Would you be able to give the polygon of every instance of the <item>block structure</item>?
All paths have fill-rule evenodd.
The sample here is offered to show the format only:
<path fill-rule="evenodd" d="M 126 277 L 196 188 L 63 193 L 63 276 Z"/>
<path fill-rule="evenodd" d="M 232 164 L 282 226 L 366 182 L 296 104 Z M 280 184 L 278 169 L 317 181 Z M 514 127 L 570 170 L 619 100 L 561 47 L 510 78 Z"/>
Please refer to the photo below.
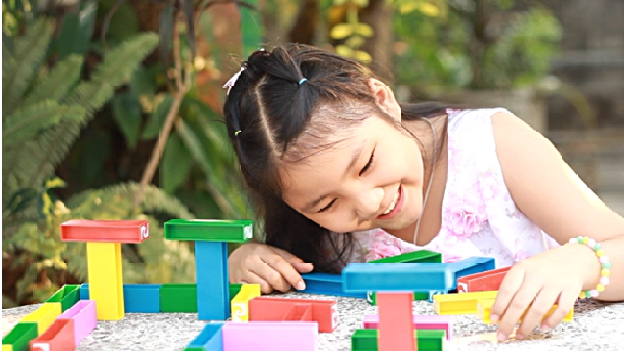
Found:
<path fill-rule="evenodd" d="M 195 220 L 173 219 L 164 223 L 164 233 L 166 239 L 177 241 L 193 241 L 195 245 L 197 304 L 198 320 L 225 320 L 229 318 L 231 313 L 230 302 L 230 293 L 228 283 L 228 243 L 244 243 L 253 237 L 253 224 L 251 220 Z"/>

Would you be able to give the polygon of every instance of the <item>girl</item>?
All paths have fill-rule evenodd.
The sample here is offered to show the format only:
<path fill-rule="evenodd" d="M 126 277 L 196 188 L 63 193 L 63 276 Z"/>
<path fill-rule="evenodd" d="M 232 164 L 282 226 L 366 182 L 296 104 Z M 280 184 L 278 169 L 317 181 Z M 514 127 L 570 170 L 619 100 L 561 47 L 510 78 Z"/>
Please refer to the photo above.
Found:
<path fill-rule="evenodd" d="M 497 267 L 513 265 L 501 285 L 492 313 L 491 321 L 499 323 L 498 338 L 506 340 L 523 313 L 530 308 L 515 336 L 522 340 L 540 322 L 544 330 L 557 325 L 579 297 L 595 296 L 607 301 L 624 300 L 624 219 L 605 206 L 573 173 L 550 142 L 505 109 L 452 110 L 437 104 L 398 104 L 392 91 L 358 63 L 310 46 L 290 44 L 270 51 L 258 50 L 244 62 L 241 70 L 226 85 L 229 93 L 223 109 L 227 127 L 245 179 L 264 224 L 265 244 L 244 244 L 229 257 L 230 282 L 259 283 L 264 293 L 306 288 L 299 273 L 315 270 L 339 272 L 347 262 L 361 262 L 424 248 L 442 253 L 445 262 L 476 256 L 495 257 Z M 555 303 L 559 309 L 545 319 L 541 319 Z"/>

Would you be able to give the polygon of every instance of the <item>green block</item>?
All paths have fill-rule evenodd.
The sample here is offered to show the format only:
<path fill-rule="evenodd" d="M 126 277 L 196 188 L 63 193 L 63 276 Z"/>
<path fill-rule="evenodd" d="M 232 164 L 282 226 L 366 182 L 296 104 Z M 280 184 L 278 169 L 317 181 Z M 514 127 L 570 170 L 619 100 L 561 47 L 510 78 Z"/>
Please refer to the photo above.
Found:
<path fill-rule="evenodd" d="M 253 237 L 253 220 L 195 220 L 173 219 L 164 223 L 164 235 L 166 239 L 174 240 L 191 241 L 221 242 L 232 243 L 244 243 Z"/>
<path fill-rule="evenodd" d="M 414 292 L 413 294 L 414 298 L 413 299 L 414 301 L 419 300 L 428 300 L 429 298 L 429 293 L 427 292 Z M 369 291 L 367 294 L 367 302 L 371 305 L 376 306 L 376 292 Z"/>
<path fill-rule="evenodd" d="M 434 252 L 426 250 L 414 251 L 416 252 L 407 253 L 385 258 L 369 261 L 369 263 L 442 263 L 442 257 L 441 253 Z"/>
<path fill-rule="evenodd" d="M 61 307 L 63 312 L 70 308 L 78 302 L 80 298 L 80 285 L 65 285 L 48 299 L 47 298 L 46 302 L 61 302 Z"/>
<path fill-rule="evenodd" d="M 37 323 L 25 322 L 18 322 L 11 331 L 10 333 L 5 336 L 2 340 L 2 345 L 11 345 L 14 351 L 30 351 L 30 341 L 38 337 L 38 328 Z"/>
<path fill-rule="evenodd" d="M 445 330 L 414 330 L 415 340 L 418 339 L 418 351 L 443 351 L 446 334 Z M 351 337 L 352 347 L 351 351 L 378 351 L 378 329 L 357 329 Z"/>
<path fill-rule="evenodd" d="M 186 347 L 186 348 L 182 350 L 185 351 L 205 351 L 205 349 L 197 347 Z"/>
<path fill-rule="evenodd" d="M 197 303 L 197 291 L 196 284 L 168 284 L 163 284 L 160 289 L 160 312 L 181 312 L 196 313 L 198 312 Z M 239 293 L 242 287 L 242 283 L 233 283 L 229 285 L 229 291 L 230 301 Z"/>

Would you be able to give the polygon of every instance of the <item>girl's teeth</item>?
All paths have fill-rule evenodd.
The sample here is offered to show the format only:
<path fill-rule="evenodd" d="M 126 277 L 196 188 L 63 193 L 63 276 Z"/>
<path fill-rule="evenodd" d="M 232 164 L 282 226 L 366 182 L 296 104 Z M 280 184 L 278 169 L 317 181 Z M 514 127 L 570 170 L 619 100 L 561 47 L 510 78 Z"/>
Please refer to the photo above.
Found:
<path fill-rule="evenodd" d="M 395 207 L 399 197 L 399 193 L 398 192 L 395 196 L 395 198 L 393 200 L 390 204 L 388 208 L 383 214 L 384 215 L 388 214 L 389 213 L 394 210 Z"/>

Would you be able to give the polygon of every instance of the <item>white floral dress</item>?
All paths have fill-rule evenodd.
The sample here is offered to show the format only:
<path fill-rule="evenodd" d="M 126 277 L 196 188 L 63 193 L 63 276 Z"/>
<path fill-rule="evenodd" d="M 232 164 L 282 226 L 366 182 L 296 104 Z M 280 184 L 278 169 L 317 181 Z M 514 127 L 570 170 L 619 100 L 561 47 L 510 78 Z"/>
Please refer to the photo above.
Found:
<path fill-rule="evenodd" d="M 443 262 L 453 262 L 473 256 L 494 257 L 497 268 L 509 266 L 551 248 L 559 246 L 556 241 L 518 210 L 505 183 L 497 155 L 491 120 L 493 114 L 506 109 L 491 109 L 465 110 L 449 110 L 448 135 L 448 174 L 442 209 L 443 214 L 440 232 L 429 244 L 420 247 L 397 238 L 380 229 L 355 232 L 357 246 L 348 262 L 366 262 L 377 259 L 423 249 L 434 251 L 441 253 Z"/>

